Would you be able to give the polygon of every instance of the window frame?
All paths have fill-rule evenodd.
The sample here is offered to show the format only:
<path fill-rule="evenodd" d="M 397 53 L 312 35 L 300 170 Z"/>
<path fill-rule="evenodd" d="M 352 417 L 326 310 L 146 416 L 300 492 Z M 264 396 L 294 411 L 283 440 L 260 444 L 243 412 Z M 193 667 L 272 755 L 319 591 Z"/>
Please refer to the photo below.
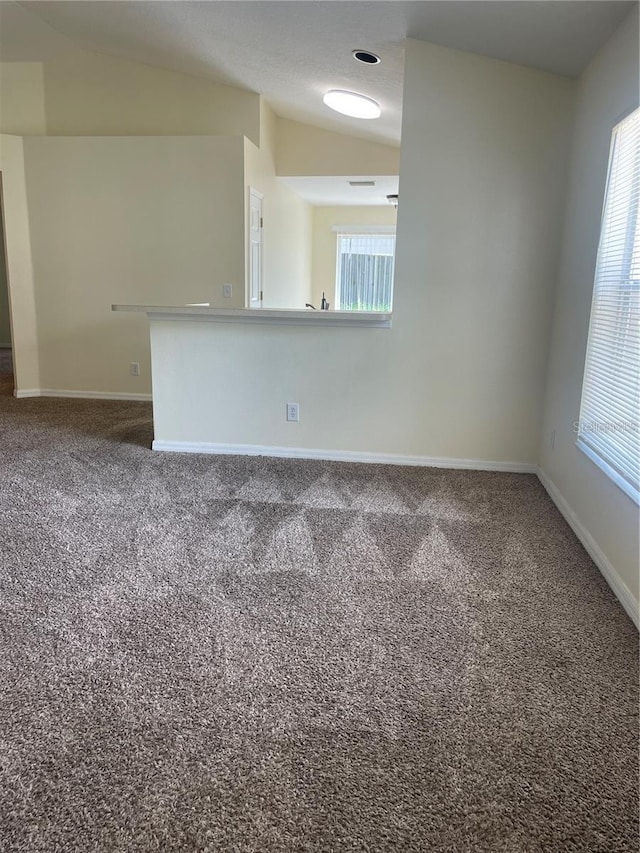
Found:
<path fill-rule="evenodd" d="M 612 442 L 607 449 L 606 440 L 588 442 L 588 436 L 595 433 L 606 434 L 627 430 L 638 433 L 638 378 L 632 379 L 622 390 L 636 404 L 620 409 L 620 392 L 606 394 L 603 379 L 598 380 L 591 375 L 605 373 L 613 346 L 624 344 L 623 323 L 633 321 L 634 305 L 630 302 L 627 312 L 616 318 L 614 330 L 605 340 L 609 347 L 602 358 L 598 358 L 598 350 L 602 351 L 602 342 L 598 338 L 605 335 L 602 330 L 608 325 L 604 315 L 612 290 L 618 298 L 625 290 L 632 298 L 634 293 L 640 293 L 640 279 L 632 278 L 634 255 L 637 250 L 638 232 L 640 225 L 640 200 L 634 192 L 640 179 L 640 155 L 636 155 L 629 168 L 629 181 L 620 190 L 617 183 L 619 175 L 615 173 L 618 135 L 631 117 L 640 124 L 640 106 L 619 117 L 612 129 L 610 141 L 607 177 L 603 203 L 584 366 L 579 418 L 574 425 L 577 447 L 625 493 L 640 506 L 640 485 L 638 478 L 640 467 L 640 449 L 638 440 L 630 442 L 631 453 L 626 453 Z M 612 286 L 609 273 L 600 274 L 605 266 L 605 253 L 613 239 L 609 223 L 611 211 L 617 212 L 618 200 L 617 193 L 627 192 L 629 202 L 622 201 L 626 234 L 613 263 L 618 263 L 620 271 Z M 598 401 L 604 400 L 604 406 L 613 413 L 620 410 L 625 417 L 631 412 L 631 421 L 600 422 L 589 419 L 589 407 L 598 408 L 591 398 L 595 395 Z M 627 476 L 624 470 L 627 466 L 635 476 L 635 481 Z M 616 456 L 623 461 L 620 467 L 616 467 Z M 631 333 L 631 349 L 635 342 Z M 632 361 L 630 375 L 634 377 Z M 640 335 L 635 332 L 639 343 Z"/>
<path fill-rule="evenodd" d="M 335 247 L 336 251 L 336 268 L 334 286 L 334 304 L 337 310 L 349 311 L 353 309 L 340 308 L 340 290 L 341 284 L 340 280 L 341 262 L 340 241 L 341 237 L 364 237 L 377 235 L 393 237 L 393 267 L 391 287 L 391 303 L 388 312 L 372 310 L 368 313 L 390 313 L 393 308 L 393 302 L 395 278 L 396 240 L 396 225 L 359 225 L 332 225 L 332 230 L 336 235 Z"/>

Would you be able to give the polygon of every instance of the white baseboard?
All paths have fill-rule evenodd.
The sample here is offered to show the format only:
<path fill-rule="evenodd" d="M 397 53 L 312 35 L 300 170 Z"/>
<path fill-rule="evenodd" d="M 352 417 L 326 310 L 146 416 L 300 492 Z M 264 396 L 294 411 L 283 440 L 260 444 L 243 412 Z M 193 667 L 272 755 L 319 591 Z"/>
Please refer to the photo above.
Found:
<path fill-rule="evenodd" d="M 538 467 L 537 474 L 541 483 L 600 571 L 624 609 L 636 626 L 640 631 L 640 614 L 638 605 L 632 594 L 611 563 L 588 531 L 580 521 L 553 481 Z"/>
<path fill-rule="evenodd" d="M 139 401 L 151 401 L 152 397 L 151 394 L 135 393 L 108 392 L 84 391 L 49 389 L 20 389 L 14 391 L 14 396 L 18 398 L 48 397 L 67 398 L 110 400 Z"/>
<path fill-rule="evenodd" d="M 154 440 L 152 446 L 154 450 L 168 452 L 261 456 L 311 459 L 365 463 L 475 470 L 497 471 L 519 473 L 537 473 L 537 465 L 525 463 L 414 456 L 360 452 L 271 446 Z"/>

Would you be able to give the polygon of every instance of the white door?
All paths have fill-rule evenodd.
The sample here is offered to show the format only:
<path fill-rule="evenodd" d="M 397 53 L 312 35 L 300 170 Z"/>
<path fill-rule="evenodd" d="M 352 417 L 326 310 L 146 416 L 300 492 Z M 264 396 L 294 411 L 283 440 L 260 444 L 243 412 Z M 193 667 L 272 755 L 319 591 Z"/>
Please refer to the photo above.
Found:
<path fill-rule="evenodd" d="M 262 238 L 263 216 L 263 195 L 250 187 L 249 196 L 250 207 L 249 224 L 249 308 L 260 308 L 263 300 L 262 277 Z"/>

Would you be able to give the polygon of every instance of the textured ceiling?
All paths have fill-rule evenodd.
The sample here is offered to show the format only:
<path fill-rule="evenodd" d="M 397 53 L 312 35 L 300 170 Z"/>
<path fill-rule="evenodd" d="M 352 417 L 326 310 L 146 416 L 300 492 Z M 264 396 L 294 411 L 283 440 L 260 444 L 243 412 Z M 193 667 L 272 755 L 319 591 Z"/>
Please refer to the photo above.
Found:
<path fill-rule="evenodd" d="M 79 46 L 236 85 L 262 93 L 279 115 L 383 142 L 398 143 L 400 136 L 404 43 L 407 36 L 563 74 L 578 75 L 634 3 L 605 1 L 475 2 L 414 2 L 297 0 L 293 2 L 229 0 L 161 2 L 154 0 L 118 2 L 67 2 L 31 0 L 20 4 L 20 13 L 3 14 L 0 48 L 2 59 L 37 59 L 34 53 L 61 50 L 60 33 Z M 339 117 L 322 104 L 321 97 L 328 88 L 350 88 L 379 100 L 384 114 L 379 120 L 366 122 Z M 379 66 L 363 66 L 350 56 L 354 48 L 366 48 L 379 54 L 383 61 Z M 28 39 L 28 19 L 35 19 L 35 42 Z M 51 45 L 47 45 L 42 23 L 50 24 Z M 15 19 L 20 17 L 19 38 L 10 30 L 17 27 Z"/>

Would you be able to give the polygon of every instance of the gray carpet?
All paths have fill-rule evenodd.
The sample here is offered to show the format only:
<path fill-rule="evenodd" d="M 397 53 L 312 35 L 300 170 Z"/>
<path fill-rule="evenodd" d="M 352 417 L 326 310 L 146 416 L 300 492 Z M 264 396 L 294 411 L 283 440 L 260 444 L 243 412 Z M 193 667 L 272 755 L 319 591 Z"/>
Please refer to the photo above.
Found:
<path fill-rule="evenodd" d="M 7 381 L 0 402 L 1 631 L 0 712 L 0 844 L 2 851 L 256 851 L 381 851 L 450 853 L 550 851 L 638 851 L 638 761 L 637 632 L 534 476 L 282 460 L 153 454 L 148 404 L 12 399 Z"/>
<path fill-rule="evenodd" d="M 2 377 L 5 382 L 9 379 L 5 374 L 11 374 L 13 370 L 12 353 L 12 349 L 5 347 L 0 347 L 0 377 Z"/>

